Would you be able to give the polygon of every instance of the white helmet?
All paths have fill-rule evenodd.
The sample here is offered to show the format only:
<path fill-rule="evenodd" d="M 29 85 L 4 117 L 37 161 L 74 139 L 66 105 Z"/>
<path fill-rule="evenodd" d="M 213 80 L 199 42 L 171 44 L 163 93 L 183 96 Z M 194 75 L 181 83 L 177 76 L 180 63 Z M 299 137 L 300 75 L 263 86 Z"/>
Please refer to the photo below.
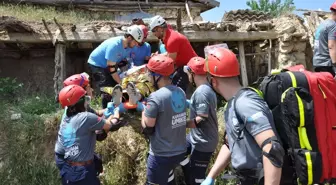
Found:
<path fill-rule="evenodd" d="M 144 38 L 144 34 L 143 31 L 140 26 L 136 25 L 133 25 L 127 28 L 127 33 L 133 36 L 134 39 L 139 43 L 141 43 L 142 42 Z"/>
<path fill-rule="evenodd" d="M 150 31 L 151 31 L 157 26 L 159 26 L 166 22 L 164 18 L 159 15 L 155 16 L 152 18 L 150 23 L 149 26 Z"/>

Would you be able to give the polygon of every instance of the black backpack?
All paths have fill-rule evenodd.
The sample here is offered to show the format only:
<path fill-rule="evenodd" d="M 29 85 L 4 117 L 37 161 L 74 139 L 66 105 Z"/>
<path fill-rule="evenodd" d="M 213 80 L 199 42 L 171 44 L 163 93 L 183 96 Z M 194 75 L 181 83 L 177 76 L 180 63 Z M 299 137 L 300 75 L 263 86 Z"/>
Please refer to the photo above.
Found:
<path fill-rule="evenodd" d="M 258 87 L 258 89 L 254 88 L 250 88 L 262 96 L 268 105 L 272 112 L 276 129 L 286 152 L 282 173 L 282 180 L 281 184 L 312 184 L 319 183 L 322 172 L 322 158 L 320 153 L 318 147 L 314 122 L 314 112 L 313 99 L 309 91 L 309 85 L 306 77 L 303 72 L 282 71 L 278 74 L 274 74 L 264 77 Z"/>

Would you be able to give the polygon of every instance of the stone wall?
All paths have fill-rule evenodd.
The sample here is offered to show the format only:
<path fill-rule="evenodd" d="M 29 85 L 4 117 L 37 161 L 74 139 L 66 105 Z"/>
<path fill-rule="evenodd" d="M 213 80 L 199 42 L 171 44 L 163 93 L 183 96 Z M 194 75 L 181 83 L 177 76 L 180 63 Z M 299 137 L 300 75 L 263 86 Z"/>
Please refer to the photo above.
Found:
<path fill-rule="evenodd" d="M 294 65 L 298 64 L 302 64 L 308 69 L 312 69 L 312 53 L 311 46 L 309 42 L 309 34 L 307 28 L 304 24 L 304 20 L 296 15 L 288 15 L 278 18 L 273 21 L 275 26 L 276 31 L 280 34 L 276 47 L 276 55 L 278 60 L 277 65 L 278 68 L 283 68 Z"/>

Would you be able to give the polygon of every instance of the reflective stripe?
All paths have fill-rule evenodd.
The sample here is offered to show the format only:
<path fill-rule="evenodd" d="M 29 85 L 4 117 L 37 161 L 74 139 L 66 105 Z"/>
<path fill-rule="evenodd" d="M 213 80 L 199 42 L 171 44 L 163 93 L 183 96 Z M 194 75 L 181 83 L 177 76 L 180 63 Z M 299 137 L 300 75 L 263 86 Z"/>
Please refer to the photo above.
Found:
<path fill-rule="evenodd" d="M 195 179 L 195 183 L 199 183 L 199 184 L 203 182 L 205 179 Z"/>
<path fill-rule="evenodd" d="M 171 174 L 173 175 L 168 178 L 168 183 L 174 180 L 174 174 Z"/>
<path fill-rule="evenodd" d="M 309 152 L 305 152 L 306 161 L 307 165 L 307 171 L 308 179 L 308 183 L 309 185 L 313 183 L 313 168 L 312 163 L 311 156 Z"/>
<path fill-rule="evenodd" d="M 286 72 L 289 74 L 292 81 L 292 85 L 293 87 L 297 87 L 297 82 L 295 76 L 292 72 L 288 71 Z"/>
<path fill-rule="evenodd" d="M 328 98 L 327 97 L 326 95 L 319 84 L 318 85 L 318 86 L 323 95 L 324 99 Z"/>
<path fill-rule="evenodd" d="M 263 92 L 257 89 L 252 87 L 247 87 L 255 91 L 259 96 L 263 98 Z"/>
<path fill-rule="evenodd" d="M 184 166 L 189 163 L 190 160 L 189 157 L 187 158 L 181 162 L 180 161 L 180 165 Z"/>

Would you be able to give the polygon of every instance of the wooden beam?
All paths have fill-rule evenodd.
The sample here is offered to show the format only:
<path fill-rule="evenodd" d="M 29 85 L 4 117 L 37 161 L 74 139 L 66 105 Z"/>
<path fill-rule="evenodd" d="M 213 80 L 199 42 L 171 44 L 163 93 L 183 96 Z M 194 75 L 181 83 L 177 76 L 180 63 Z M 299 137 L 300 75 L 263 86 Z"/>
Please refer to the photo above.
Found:
<path fill-rule="evenodd" d="M 220 2 L 213 0 L 194 0 L 200 2 L 207 5 L 211 5 L 213 7 L 219 7 L 220 6 Z"/>
<path fill-rule="evenodd" d="M 193 23 L 193 19 L 190 13 L 190 9 L 188 3 L 188 1 L 186 0 L 185 4 L 186 8 L 187 14 L 191 22 L 192 23 Z"/>
<path fill-rule="evenodd" d="M 246 65 L 245 56 L 244 46 L 244 42 L 243 41 L 239 41 L 241 42 L 238 42 L 239 48 L 239 59 L 241 70 L 241 74 L 243 86 L 246 87 L 248 86 L 248 81 Z"/>
<path fill-rule="evenodd" d="M 54 84 L 55 96 L 56 98 L 58 93 L 59 93 L 63 86 L 63 82 L 66 78 L 66 45 L 64 44 L 57 43 L 55 49 L 55 65 Z"/>
<path fill-rule="evenodd" d="M 269 39 L 269 43 L 268 56 L 268 74 L 271 74 L 272 66 L 272 58 L 271 60 L 272 56 L 272 39 Z"/>
<path fill-rule="evenodd" d="M 249 41 L 258 40 L 277 39 L 278 35 L 275 31 L 245 32 L 239 32 L 217 31 L 182 31 L 181 33 L 185 35 L 191 42 L 206 42 L 229 41 Z M 119 31 L 101 32 L 99 31 L 95 32 L 91 31 L 83 32 L 75 32 L 67 31 L 60 35 L 59 31 L 54 33 L 55 37 L 54 43 L 61 42 L 101 42 L 109 38 L 117 36 L 123 36 L 125 32 Z M 53 38 L 46 33 L 42 34 L 18 33 L 7 33 L 9 34 L 0 35 L 0 42 L 12 42 L 41 43 L 45 43 L 52 42 Z M 159 41 L 150 31 L 147 41 Z"/>

